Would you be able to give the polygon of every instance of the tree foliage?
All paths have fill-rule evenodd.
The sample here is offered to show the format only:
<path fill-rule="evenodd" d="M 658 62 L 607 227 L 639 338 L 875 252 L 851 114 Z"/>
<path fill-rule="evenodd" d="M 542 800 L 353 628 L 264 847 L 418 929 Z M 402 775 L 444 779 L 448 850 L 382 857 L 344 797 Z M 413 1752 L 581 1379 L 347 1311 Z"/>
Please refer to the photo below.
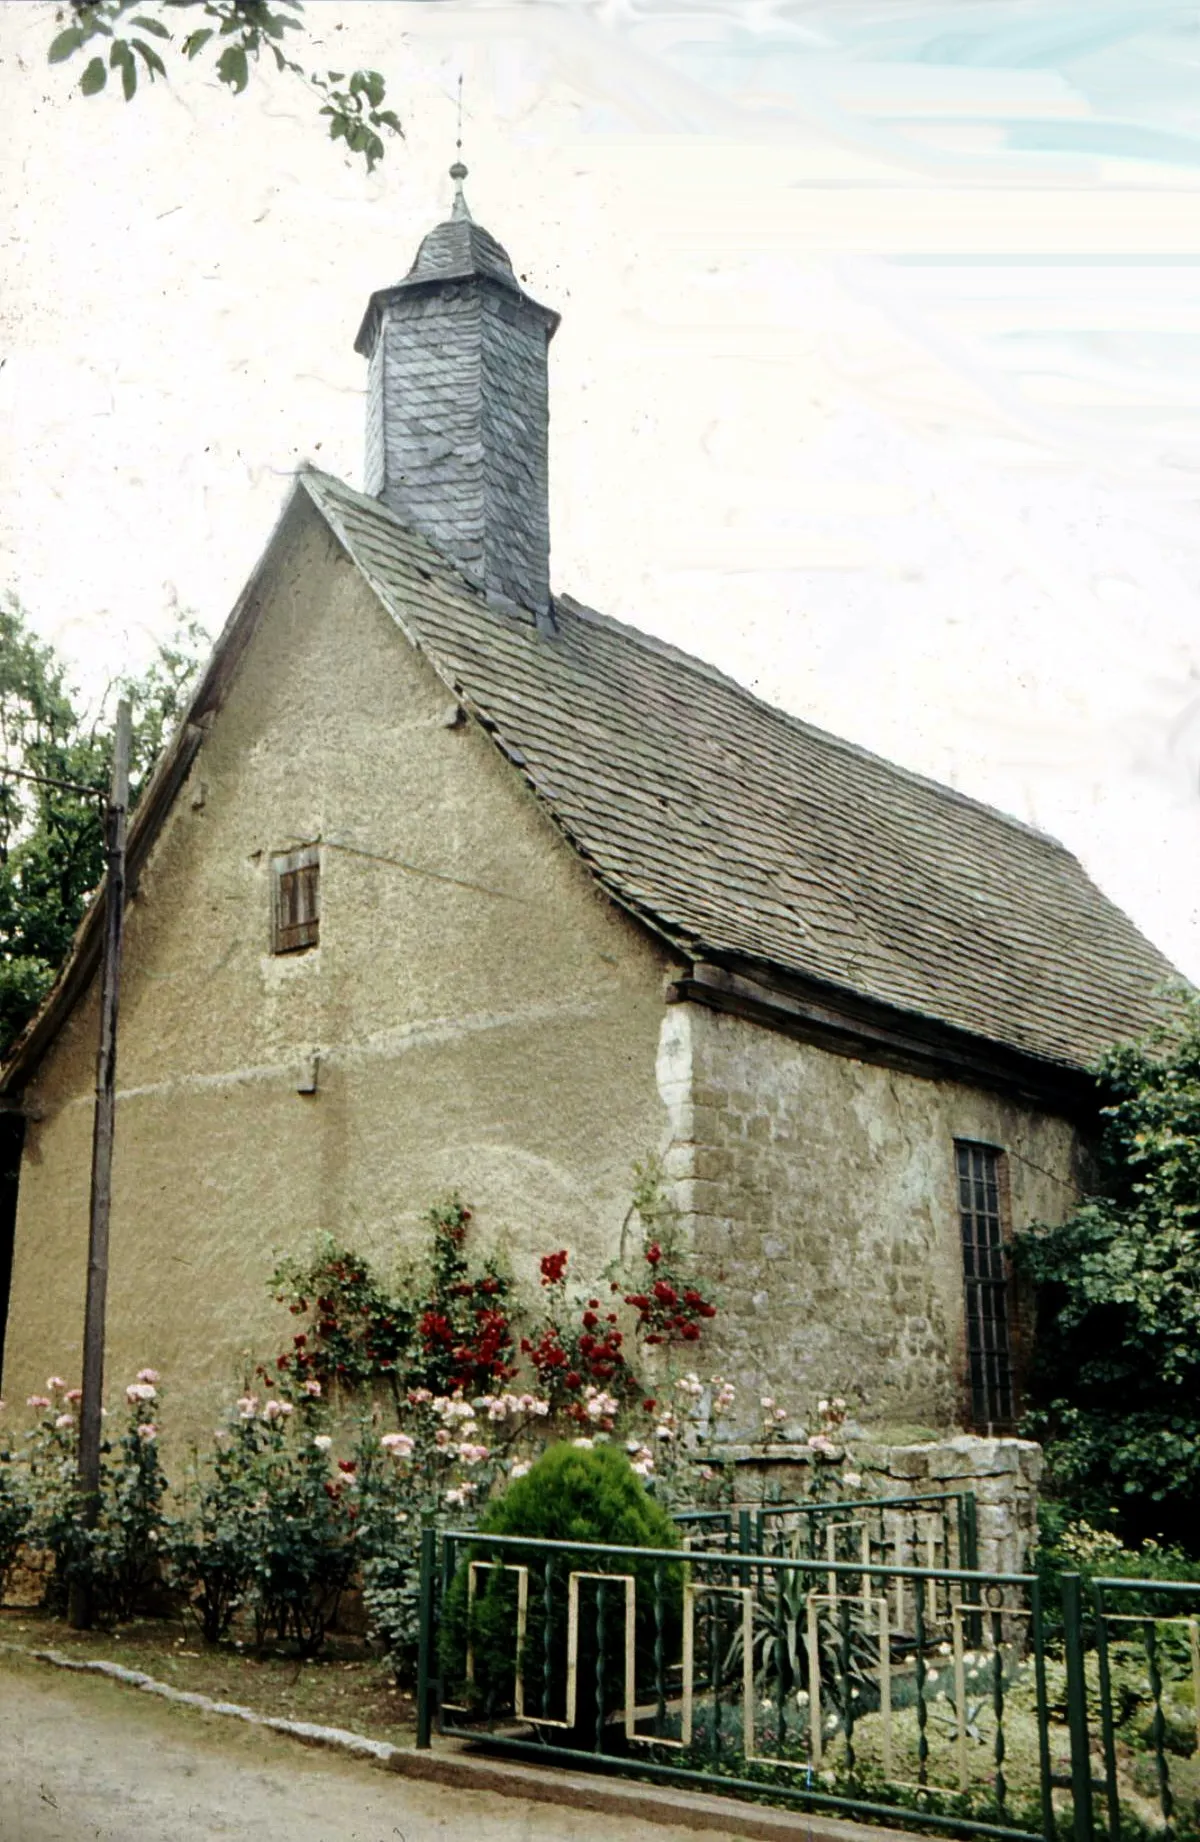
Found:
<path fill-rule="evenodd" d="M 1029 1430 L 1046 1439 L 1053 1478 L 1066 1503 L 1096 1526 L 1113 1530 L 1129 1543 L 1165 1540 L 1200 1555 L 1200 996 L 1184 993 L 1174 1022 L 1143 1042 L 1115 1048 L 1099 1069 L 1113 1097 L 1104 1114 L 1097 1192 L 1061 1227 L 1029 1231 L 1019 1242 L 1019 1262 L 1038 1289 L 1037 1406 Z"/>
<path fill-rule="evenodd" d="M 111 770 L 113 728 L 107 720 L 88 721 L 76 706 L 61 660 L 29 631 L 20 606 L 10 599 L 0 603 L 0 1053 L 5 1053 L 46 994 L 70 948 L 73 934 L 104 871 L 103 802 Z M 203 636 L 199 628 L 186 623 L 159 651 L 147 674 L 118 687 L 135 703 L 131 758 L 131 801 L 135 803 L 171 730 L 181 714 Z M 71 785 L 97 789 L 95 796 L 69 790 Z M 38 782 L 16 777 L 13 772 L 42 777 Z"/>
<path fill-rule="evenodd" d="M 379 71 L 359 69 L 352 72 L 306 69 L 288 50 L 305 31 L 303 0 L 159 0 L 73 0 L 58 16 L 59 28 L 47 52 L 52 65 L 77 58 L 84 64 L 78 84 L 83 96 L 95 96 L 118 79 L 126 102 L 137 94 L 140 79 L 168 78 L 166 58 L 174 58 L 176 65 L 207 62 L 219 82 L 236 95 L 246 90 L 255 69 L 263 64 L 309 89 L 332 141 L 343 141 L 350 151 L 363 157 L 370 172 L 385 154 L 384 134 L 402 135 L 402 126 L 395 112 L 386 106 L 386 83 Z"/>

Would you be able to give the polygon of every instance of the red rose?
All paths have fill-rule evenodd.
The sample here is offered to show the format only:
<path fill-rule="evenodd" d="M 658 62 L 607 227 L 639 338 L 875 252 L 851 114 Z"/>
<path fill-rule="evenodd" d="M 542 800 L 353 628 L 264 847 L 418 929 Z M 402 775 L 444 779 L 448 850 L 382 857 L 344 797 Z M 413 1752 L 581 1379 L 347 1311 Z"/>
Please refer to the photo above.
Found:
<path fill-rule="evenodd" d="M 662 1251 L 659 1243 L 652 1243 L 645 1251 L 646 1262 L 652 1266 L 657 1266 L 662 1257 Z"/>

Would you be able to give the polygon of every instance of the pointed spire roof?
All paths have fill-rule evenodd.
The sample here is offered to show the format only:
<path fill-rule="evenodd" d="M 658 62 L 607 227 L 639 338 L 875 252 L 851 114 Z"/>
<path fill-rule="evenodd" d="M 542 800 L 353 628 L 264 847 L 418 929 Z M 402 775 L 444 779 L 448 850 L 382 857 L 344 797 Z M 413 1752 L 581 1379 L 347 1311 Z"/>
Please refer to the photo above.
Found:
<path fill-rule="evenodd" d="M 369 356 L 379 307 L 403 291 L 442 283 L 481 279 L 489 280 L 528 300 L 516 277 L 508 253 L 496 239 L 472 218 L 462 187 L 468 168 L 458 159 L 449 170 L 456 189 L 450 216 L 428 233 L 422 241 L 410 269 L 402 281 L 373 295 L 355 344 L 356 351 Z M 560 316 L 551 310 L 543 308 L 551 335 L 558 325 Z"/>

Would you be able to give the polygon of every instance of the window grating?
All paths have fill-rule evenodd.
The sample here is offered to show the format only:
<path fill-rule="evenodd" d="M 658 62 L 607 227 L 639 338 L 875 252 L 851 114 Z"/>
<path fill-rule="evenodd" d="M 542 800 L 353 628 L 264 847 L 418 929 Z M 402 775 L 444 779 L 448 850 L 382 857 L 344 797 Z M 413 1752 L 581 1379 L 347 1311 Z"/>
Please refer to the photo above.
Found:
<path fill-rule="evenodd" d="M 273 858 L 274 883 L 273 950 L 277 954 L 302 950 L 319 944 L 319 851 L 316 845 Z"/>
<path fill-rule="evenodd" d="M 956 1153 L 963 1260 L 968 1377 L 972 1423 L 979 1429 L 1010 1428 L 1016 1416 L 1010 1325 L 1010 1282 L 1001 1206 L 1000 1177 L 1001 1153 L 990 1147 L 956 1141 Z"/>

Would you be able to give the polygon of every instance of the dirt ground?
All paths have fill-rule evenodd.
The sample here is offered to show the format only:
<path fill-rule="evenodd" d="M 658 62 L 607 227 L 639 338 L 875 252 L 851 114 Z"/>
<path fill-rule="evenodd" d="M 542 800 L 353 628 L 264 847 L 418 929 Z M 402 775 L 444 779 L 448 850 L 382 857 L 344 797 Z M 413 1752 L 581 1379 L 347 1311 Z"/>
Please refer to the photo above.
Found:
<path fill-rule="evenodd" d="M 0 1657 L 0 1842 L 207 1842 L 216 1838 L 254 1838 L 254 1842 L 596 1842 L 611 1835 L 612 1818 L 552 1805 L 419 1783 L 227 1720 L 176 1707 L 104 1679 L 69 1674 L 9 1654 Z M 621 1842 L 685 1842 L 689 1830 L 622 1819 Z M 736 1835 L 708 1831 L 709 1842 L 736 1842 Z"/>

